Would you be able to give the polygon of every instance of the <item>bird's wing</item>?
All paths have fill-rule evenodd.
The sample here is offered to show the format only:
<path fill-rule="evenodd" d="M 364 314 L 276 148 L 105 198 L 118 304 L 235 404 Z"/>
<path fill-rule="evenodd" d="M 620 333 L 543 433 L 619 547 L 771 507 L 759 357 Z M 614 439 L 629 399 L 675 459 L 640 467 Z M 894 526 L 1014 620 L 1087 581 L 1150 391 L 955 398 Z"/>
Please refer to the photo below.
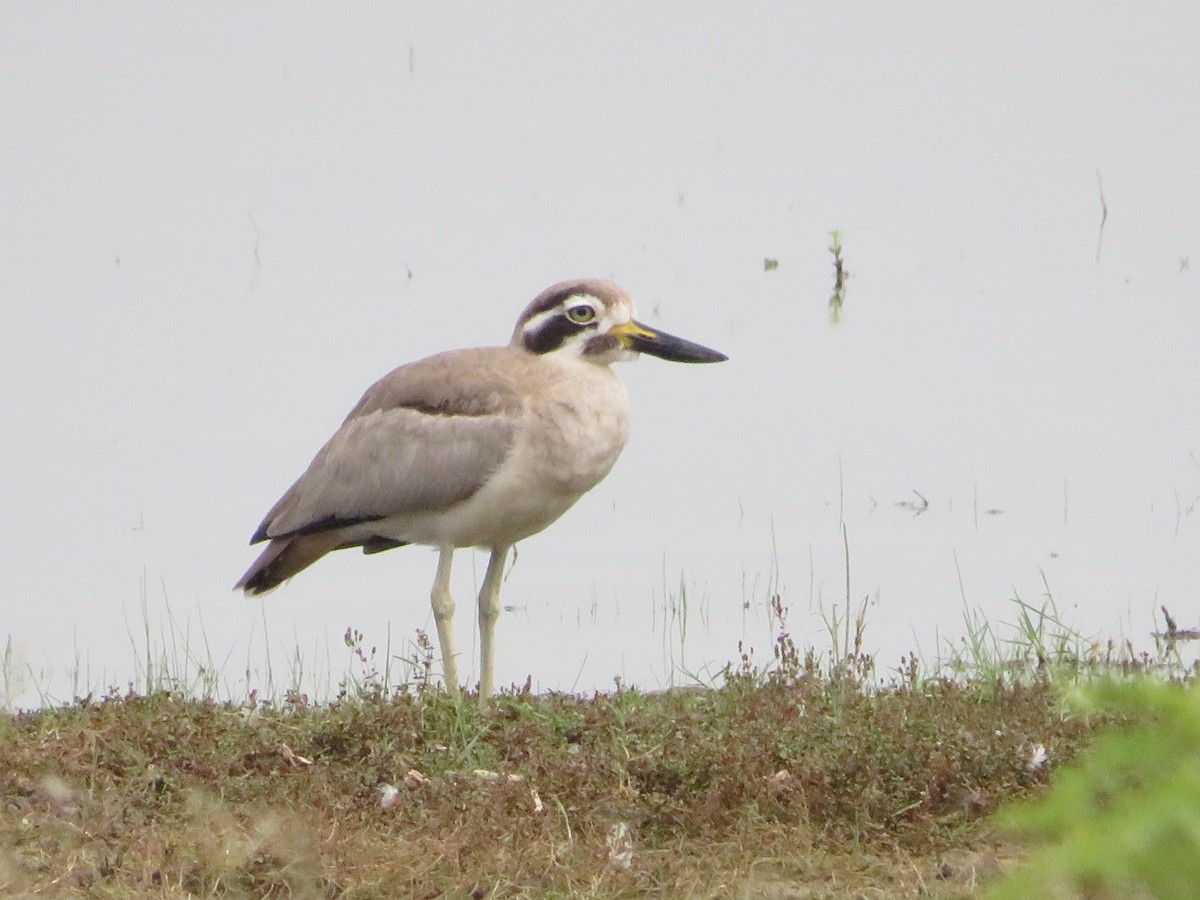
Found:
<path fill-rule="evenodd" d="M 251 543 L 288 534 L 321 531 L 406 513 L 445 509 L 472 496 L 509 454 L 522 402 L 495 353 L 490 349 L 446 353 L 399 368 L 371 387 L 297 481 L 272 508 L 252 538 Z"/>

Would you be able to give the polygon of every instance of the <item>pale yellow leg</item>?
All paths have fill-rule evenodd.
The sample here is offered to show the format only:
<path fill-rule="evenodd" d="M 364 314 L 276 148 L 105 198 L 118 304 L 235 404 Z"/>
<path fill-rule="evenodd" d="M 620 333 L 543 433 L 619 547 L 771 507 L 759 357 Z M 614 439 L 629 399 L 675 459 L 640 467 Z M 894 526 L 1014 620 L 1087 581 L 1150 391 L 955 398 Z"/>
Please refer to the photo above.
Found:
<path fill-rule="evenodd" d="M 503 578 L 505 560 L 509 547 L 505 546 L 493 549 L 478 599 L 478 612 L 481 654 L 479 698 L 481 702 L 486 700 L 492 695 L 494 688 L 494 637 L 495 627 L 500 611 L 500 590 Z"/>
<path fill-rule="evenodd" d="M 450 591 L 451 563 L 455 547 L 444 546 L 440 548 L 437 571 L 431 594 L 431 601 L 442 658 L 444 684 L 447 692 L 452 697 L 458 698 L 460 689 L 458 678 L 453 636 L 453 616 L 455 609 L 455 603 Z"/>

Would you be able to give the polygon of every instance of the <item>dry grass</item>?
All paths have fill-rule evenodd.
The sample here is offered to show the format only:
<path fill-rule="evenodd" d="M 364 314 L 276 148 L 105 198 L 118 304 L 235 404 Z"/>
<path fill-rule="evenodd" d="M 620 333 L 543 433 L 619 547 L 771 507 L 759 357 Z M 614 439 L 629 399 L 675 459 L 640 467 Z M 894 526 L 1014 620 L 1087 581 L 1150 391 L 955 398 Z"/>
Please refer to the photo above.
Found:
<path fill-rule="evenodd" d="M 768 678 L 747 669 L 731 672 L 721 689 L 648 694 L 627 690 L 590 697 L 507 693 L 485 710 L 430 689 L 386 695 L 369 691 L 317 707 L 296 696 L 283 709 L 256 708 L 157 694 L 108 696 L 6 717 L 0 723 L 0 892 L 94 896 L 531 897 L 687 897 L 970 896 L 978 876 L 1001 868 L 1011 851 L 991 840 L 985 817 L 999 802 L 1039 790 L 1050 766 L 1030 768 L 1031 748 L 1043 744 L 1055 765 L 1074 757 L 1097 724 L 1063 714 L 1056 692 L 1042 680 L 1020 685 L 911 678 L 883 689 L 865 687 L 852 665 L 824 673 L 794 654 Z"/>
<path fill-rule="evenodd" d="M 989 822 L 1000 803 L 1043 795 L 1051 772 L 1075 759 L 1105 725 L 1134 720 L 1128 712 L 1067 712 L 1059 686 L 1106 674 L 1172 681 L 1187 675 L 1170 630 L 1155 656 L 1086 641 L 1060 623 L 1051 602 L 1037 610 L 1022 603 L 1017 636 L 1003 639 L 984 621 L 970 619 L 962 650 L 935 677 L 910 656 L 885 683 L 863 649 L 864 615 L 829 617 L 833 648 L 823 656 L 798 651 L 787 632 L 785 607 L 771 599 L 778 630 L 771 666 L 760 671 L 747 650 L 715 688 L 649 694 L 627 689 L 585 697 L 510 689 L 482 709 L 473 700 L 453 701 L 431 684 L 432 648 L 419 634 L 414 658 L 400 661 L 414 683 L 394 688 L 357 632 L 346 632 L 358 669 L 331 703 L 313 703 L 293 690 L 279 704 L 220 702 L 150 685 L 0 717 L 0 894 L 105 897 L 698 897 L 702 898 L 975 897 L 1021 854 Z"/>

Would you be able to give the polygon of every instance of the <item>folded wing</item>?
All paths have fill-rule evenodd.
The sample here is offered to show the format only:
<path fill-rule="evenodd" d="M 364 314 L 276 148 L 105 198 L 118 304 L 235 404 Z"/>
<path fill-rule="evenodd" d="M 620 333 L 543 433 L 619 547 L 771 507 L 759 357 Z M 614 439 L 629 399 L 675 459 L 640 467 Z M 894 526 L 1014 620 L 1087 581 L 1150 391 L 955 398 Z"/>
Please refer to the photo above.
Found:
<path fill-rule="evenodd" d="M 516 392 L 490 372 L 491 355 L 476 349 L 473 367 L 444 364 L 463 350 L 441 355 L 396 370 L 372 387 L 309 465 L 308 469 L 271 509 L 252 538 L 252 543 L 293 534 L 311 534 L 408 513 L 443 510 L 472 496 L 509 454 L 521 404 Z"/>

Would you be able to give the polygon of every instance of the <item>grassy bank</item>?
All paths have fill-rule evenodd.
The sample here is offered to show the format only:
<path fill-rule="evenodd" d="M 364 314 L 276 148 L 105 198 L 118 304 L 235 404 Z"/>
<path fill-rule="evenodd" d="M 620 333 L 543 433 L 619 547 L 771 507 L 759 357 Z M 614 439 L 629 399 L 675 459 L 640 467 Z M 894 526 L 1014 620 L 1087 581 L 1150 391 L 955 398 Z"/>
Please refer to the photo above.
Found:
<path fill-rule="evenodd" d="M 1162 662 L 1079 642 L 1049 614 L 1020 605 L 1019 634 L 999 641 L 982 621 L 969 622 L 956 663 L 930 675 L 911 657 L 883 680 L 862 648 L 863 621 L 831 621 L 836 647 L 825 654 L 798 651 L 785 630 L 783 609 L 773 663 L 763 672 L 745 655 L 712 687 L 649 694 L 624 688 L 587 697 L 511 690 L 488 706 L 452 701 L 425 677 L 396 689 L 371 672 L 319 705 L 294 692 L 276 703 L 219 701 L 164 691 L 118 691 L 0 718 L 0 893 L 91 896 L 518 897 L 741 897 L 976 896 L 1023 852 L 992 826 L 991 812 L 1015 799 L 1042 796 L 1052 772 L 1074 761 L 1103 728 L 1136 719 L 1136 710 L 1070 712 L 1060 688 L 1104 671 L 1163 676 Z"/>
<path fill-rule="evenodd" d="M 484 711 L 433 692 L 264 711 L 168 696 L 114 696 L 14 717 L 0 731 L 1 776 L 0 876 L 12 890 L 75 890 L 98 896 L 217 894 L 373 897 L 526 896 L 750 895 L 777 884 L 808 883 L 817 893 L 873 885 L 890 892 L 961 890 L 973 875 L 970 865 L 941 867 L 947 850 L 992 853 L 983 821 L 989 810 L 1045 781 L 1045 767 L 1032 765 L 1037 745 L 1069 761 L 1097 724 L 1063 715 L 1056 693 L 1046 684 L 1008 687 L 947 682 L 902 686 L 870 695 L 816 678 L 789 685 L 733 683 L 719 690 L 648 695 L 629 690 L 591 697 L 508 695 Z"/>

